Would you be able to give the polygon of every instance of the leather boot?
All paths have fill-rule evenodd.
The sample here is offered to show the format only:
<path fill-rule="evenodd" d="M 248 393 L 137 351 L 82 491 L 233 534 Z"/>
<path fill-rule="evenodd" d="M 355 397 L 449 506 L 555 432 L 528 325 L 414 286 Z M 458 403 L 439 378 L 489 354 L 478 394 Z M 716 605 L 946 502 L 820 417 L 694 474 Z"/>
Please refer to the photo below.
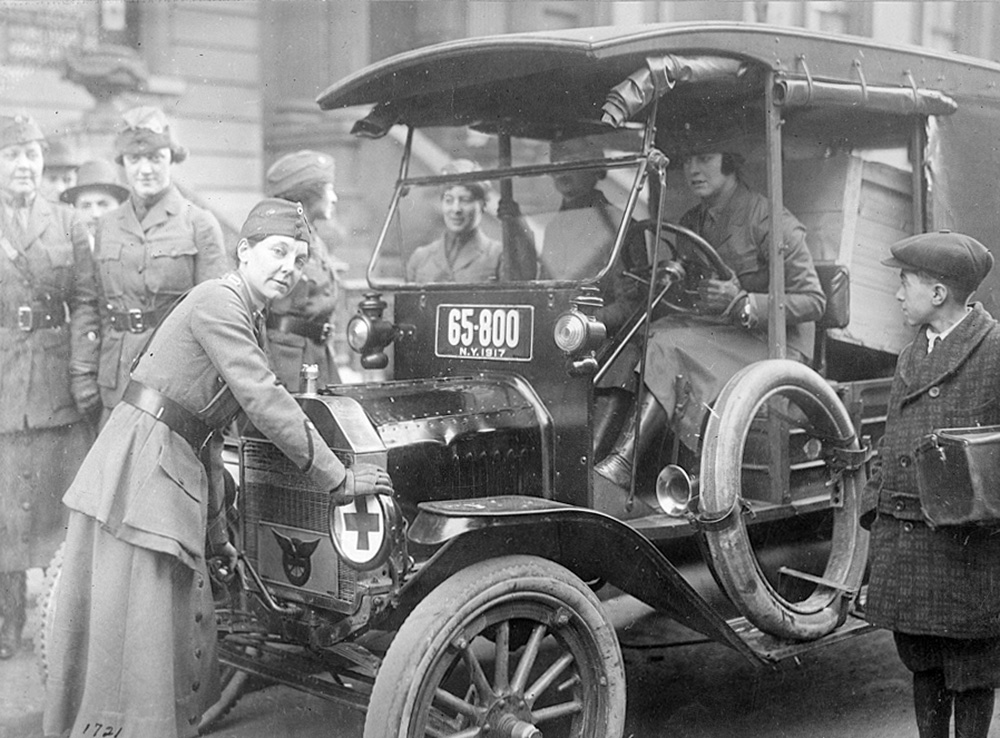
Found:
<path fill-rule="evenodd" d="M 644 396 L 641 406 L 633 409 L 625 419 L 621 432 L 610 454 L 595 465 L 595 471 L 619 487 L 628 490 L 631 483 L 633 457 L 639 459 L 650 447 L 655 440 L 661 438 L 666 429 L 668 414 L 652 394 L 648 392 Z M 636 416 L 638 412 L 638 436 L 636 432 Z"/>
<path fill-rule="evenodd" d="M 593 458 L 602 459 L 610 452 L 614 443 L 621 431 L 624 418 L 628 416 L 633 399 L 632 393 L 619 387 L 599 391 L 595 398 L 593 421 Z"/>
<path fill-rule="evenodd" d="M 0 614 L 3 618 L 3 622 L 0 626 L 0 660 L 6 660 L 11 658 L 16 654 L 20 647 L 22 633 L 26 618 L 26 576 L 24 572 L 5 572 L 0 575 Z"/>

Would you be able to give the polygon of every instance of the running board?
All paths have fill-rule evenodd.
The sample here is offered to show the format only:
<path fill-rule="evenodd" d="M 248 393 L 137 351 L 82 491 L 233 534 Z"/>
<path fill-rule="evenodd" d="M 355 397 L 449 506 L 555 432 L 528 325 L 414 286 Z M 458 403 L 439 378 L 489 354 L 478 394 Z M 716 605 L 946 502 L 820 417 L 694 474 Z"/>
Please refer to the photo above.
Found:
<path fill-rule="evenodd" d="M 845 623 L 829 634 L 813 641 L 796 641 L 777 638 L 762 632 L 743 617 L 735 618 L 727 621 L 740 638 L 760 657 L 768 662 L 774 663 L 798 656 L 822 647 L 835 644 L 860 635 L 876 630 L 878 629 L 854 613 L 847 615 Z"/>

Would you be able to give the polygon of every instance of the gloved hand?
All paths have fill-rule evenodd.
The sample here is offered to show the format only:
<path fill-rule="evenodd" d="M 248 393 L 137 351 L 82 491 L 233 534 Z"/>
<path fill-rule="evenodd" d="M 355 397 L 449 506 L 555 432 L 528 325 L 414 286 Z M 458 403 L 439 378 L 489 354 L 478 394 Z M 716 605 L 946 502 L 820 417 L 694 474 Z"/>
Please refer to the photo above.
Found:
<path fill-rule="evenodd" d="M 96 410 L 100 405 L 101 401 L 96 375 L 92 373 L 70 375 L 70 391 L 77 409 L 82 415 L 87 415 Z"/>
<path fill-rule="evenodd" d="M 216 544 L 210 546 L 210 557 L 209 565 L 210 569 L 215 576 L 223 582 L 227 582 L 231 581 L 236 572 L 238 561 L 238 551 L 231 542 L 227 541 L 220 545 Z"/>
<path fill-rule="evenodd" d="M 739 294 L 741 289 L 738 279 L 726 280 L 703 279 L 699 285 L 699 307 L 703 313 L 713 315 L 720 315 L 729 307 Z"/>
<path fill-rule="evenodd" d="M 379 494 L 391 495 L 393 491 L 392 482 L 386 470 L 376 465 L 364 463 L 358 463 L 346 470 L 344 481 L 331 492 L 335 506 L 349 504 L 355 497 Z"/>

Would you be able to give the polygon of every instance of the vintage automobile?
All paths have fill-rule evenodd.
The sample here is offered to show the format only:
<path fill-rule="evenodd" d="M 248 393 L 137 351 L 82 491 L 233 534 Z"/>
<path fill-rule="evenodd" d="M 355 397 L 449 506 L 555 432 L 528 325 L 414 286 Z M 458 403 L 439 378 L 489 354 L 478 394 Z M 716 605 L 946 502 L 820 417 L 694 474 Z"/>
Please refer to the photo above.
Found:
<path fill-rule="evenodd" d="M 322 110 L 367 105 L 354 133 L 403 142 L 397 184 L 366 275 L 370 287 L 347 331 L 364 367 L 392 371 L 390 381 L 322 387 L 306 381 L 297 397 L 345 465 L 367 460 L 388 467 L 396 493 L 336 507 L 265 438 L 250 427 L 238 437 L 238 517 L 233 518 L 243 572 L 219 587 L 219 633 L 227 690 L 202 727 L 230 709 L 251 676 L 285 684 L 366 710 L 365 736 L 621 736 L 625 721 L 625 677 L 621 648 L 604 603 L 617 596 L 633 597 L 696 633 L 734 648 L 755 662 L 770 663 L 866 630 L 862 597 L 868 538 L 857 522 L 861 494 L 883 424 L 895 355 L 910 339 L 894 300 L 899 275 L 879 264 L 891 243 L 914 232 L 951 227 L 990 241 L 1000 225 L 995 186 L 1000 128 L 1000 66 L 962 57 L 767 26 L 702 24 L 529 33 L 452 42 L 397 55 L 336 83 L 317 99 Z M 770 199 L 773 223 L 787 206 L 809 229 L 809 245 L 827 297 L 812 365 L 786 359 L 782 242 L 770 239 L 769 358 L 737 373 L 715 401 L 695 445 L 669 436 L 635 463 L 630 490 L 614 489 L 594 476 L 593 466 L 617 431 L 612 374 L 642 393 L 642 343 L 650 324 L 690 312 L 698 279 L 728 269 L 712 245 L 676 223 L 693 202 L 678 172 L 679 151 L 712 136 L 738 148 L 745 161 L 740 177 Z M 464 182 L 486 191 L 488 204 L 480 229 L 503 246 L 497 268 L 487 281 L 428 281 L 411 264 L 415 250 L 442 234 L 441 191 Z M 592 171 L 606 202 L 598 219 L 560 209 L 557 175 Z M 681 571 L 694 551 L 730 604 L 722 608 Z M 549 160 L 549 143 L 583 139 L 591 155 Z M 611 331 L 600 316 L 624 294 L 632 296 L 621 325 Z M 622 266 L 625 250 L 637 237 L 645 246 L 645 262 Z M 573 233 L 569 258 L 551 259 L 559 230 Z M 439 175 L 442 160 L 473 159 L 479 168 Z M 980 297 L 996 313 L 996 271 Z"/>

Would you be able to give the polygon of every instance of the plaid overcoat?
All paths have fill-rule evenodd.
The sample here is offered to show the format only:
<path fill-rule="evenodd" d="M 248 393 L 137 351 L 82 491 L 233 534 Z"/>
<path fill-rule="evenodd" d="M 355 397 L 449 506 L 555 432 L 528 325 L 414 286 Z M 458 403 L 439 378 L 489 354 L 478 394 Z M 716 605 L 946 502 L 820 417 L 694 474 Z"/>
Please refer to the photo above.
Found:
<path fill-rule="evenodd" d="M 866 504 L 878 514 L 872 526 L 870 582 L 866 606 L 868 617 L 874 624 L 900 632 L 961 638 L 980 638 L 1000 635 L 1000 527 L 962 526 L 932 528 L 925 523 L 919 508 L 914 451 L 923 437 L 937 428 L 1000 424 L 1000 325 L 978 304 L 928 357 L 926 331 L 921 330 L 917 338 L 901 352 L 891 390 L 885 436 L 882 442 L 881 469 L 868 486 Z"/>

